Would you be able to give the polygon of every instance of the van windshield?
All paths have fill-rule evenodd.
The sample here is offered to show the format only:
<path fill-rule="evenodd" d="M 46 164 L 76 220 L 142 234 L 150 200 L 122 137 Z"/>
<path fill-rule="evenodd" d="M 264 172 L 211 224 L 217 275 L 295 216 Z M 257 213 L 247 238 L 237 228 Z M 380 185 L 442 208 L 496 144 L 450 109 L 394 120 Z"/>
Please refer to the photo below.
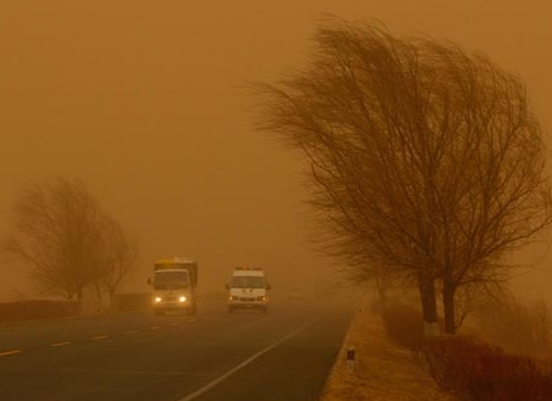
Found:
<path fill-rule="evenodd" d="M 265 277 L 259 276 L 235 276 L 232 278 L 231 287 L 234 288 L 266 288 Z"/>

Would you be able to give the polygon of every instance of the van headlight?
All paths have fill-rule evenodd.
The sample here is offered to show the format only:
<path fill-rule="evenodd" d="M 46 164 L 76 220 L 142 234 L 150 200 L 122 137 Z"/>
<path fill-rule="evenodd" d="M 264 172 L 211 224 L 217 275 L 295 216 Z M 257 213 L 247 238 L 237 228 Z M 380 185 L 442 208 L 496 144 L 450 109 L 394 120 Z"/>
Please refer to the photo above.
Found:
<path fill-rule="evenodd" d="M 183 303 L 184 302 L 186 301 L 186 297 L 184 296 L 180 296 L 179 298 L 179 302 Z"/>
<path fill-rule="evenodd" d="M 155 297 L 155 298 L 154 302 L 157 303 L 158 303 L 162 302 L 162 298 L 160 297 Z"/>

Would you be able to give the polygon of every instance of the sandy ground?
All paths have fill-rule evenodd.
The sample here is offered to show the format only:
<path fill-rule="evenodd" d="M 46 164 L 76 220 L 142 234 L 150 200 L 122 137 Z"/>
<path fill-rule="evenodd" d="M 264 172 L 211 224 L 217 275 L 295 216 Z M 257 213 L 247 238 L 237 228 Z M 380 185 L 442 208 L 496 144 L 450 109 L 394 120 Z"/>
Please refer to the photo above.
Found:
<path fill-rule="evenodd" d="M 344 342 L 332 371 L 328 379 L 320 401 L 457 401 L 454 397 L 439 391 L 432 379 L 423 372 L 411 352 L 395 345 L 386 338 L 380 318 L 376 315 L 370 312 L 369 302 L 365 300 L 353 318 Z M 347 349 L 351 347 L 355 348 L 355 357 L 354 368 L 351 372 L 350 366 L 347 362 Z"/>

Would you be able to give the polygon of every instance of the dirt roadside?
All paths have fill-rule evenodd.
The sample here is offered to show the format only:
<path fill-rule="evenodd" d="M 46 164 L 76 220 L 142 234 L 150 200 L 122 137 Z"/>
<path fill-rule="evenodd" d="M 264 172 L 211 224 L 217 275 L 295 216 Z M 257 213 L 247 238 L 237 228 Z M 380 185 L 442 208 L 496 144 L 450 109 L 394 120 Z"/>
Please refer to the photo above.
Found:
<path fill-rule="evenodd" d="M 395 345 L 386 338 L 380 317 L 370 311 L 369 300 L 364 300 L 352 320 L 341 349 L 324 389 L 320 401 L 458 401 L 452 395 L 441 392 L 430 377 L 423 372 L 411 352 Z M 352 347 L 355 351 L 355 359 L 353 372 L 347 362 L 347 350 Z"/>

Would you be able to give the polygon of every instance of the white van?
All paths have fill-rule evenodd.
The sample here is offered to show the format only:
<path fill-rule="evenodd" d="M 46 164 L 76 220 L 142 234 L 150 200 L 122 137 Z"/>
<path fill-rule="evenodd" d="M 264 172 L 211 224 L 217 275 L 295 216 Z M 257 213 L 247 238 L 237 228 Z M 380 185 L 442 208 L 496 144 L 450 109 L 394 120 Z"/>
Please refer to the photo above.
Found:
<path fill-rule="evenodd" d="M 272 287 L 268 283 L 263 269 L 258 267 L 244 267 L 236 267 L 233 271 L 230 283 L 226 284 L 226 288 L 229 292 L 228 301 L 228 311 L 232 312 L 237 309 L 256 309 L 266 313 L 268 310 L 268 296 L 267 291 Z"/>

